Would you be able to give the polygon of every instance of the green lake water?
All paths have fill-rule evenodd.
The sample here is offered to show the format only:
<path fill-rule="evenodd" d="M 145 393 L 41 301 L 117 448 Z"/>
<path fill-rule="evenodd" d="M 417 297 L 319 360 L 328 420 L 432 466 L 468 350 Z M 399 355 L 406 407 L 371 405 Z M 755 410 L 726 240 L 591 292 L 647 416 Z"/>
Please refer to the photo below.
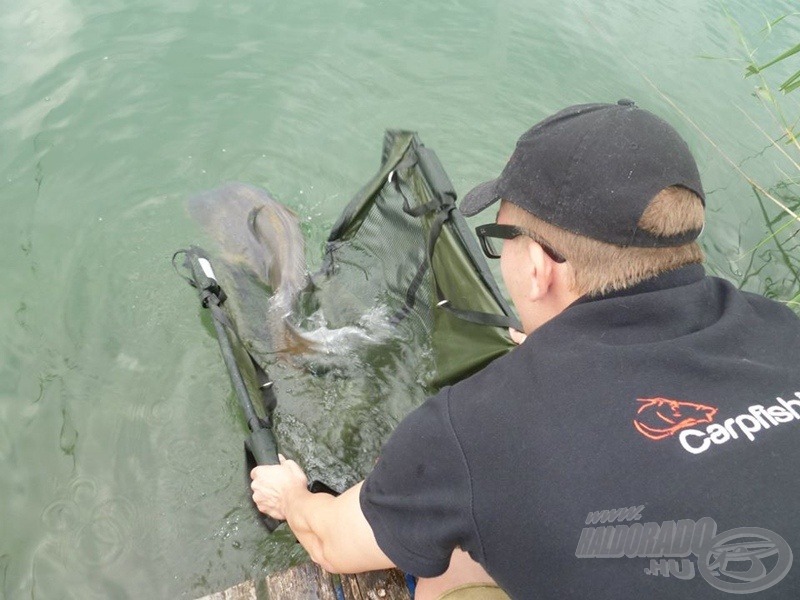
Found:
<path fill-rule="evenodd" d="M 195 598 L 290 564 L 302 554 L 285 531 L 269 539 L 253 520 L 242 481 L 241 446 L 243 427 L 214 338 L 201 322 L 195 294 L 171 271 L 172 252 L 204 238 L 184 210 L 187 197 L 233 179 L 263 186 L 301 215 L 310 264 L 319 261 L 323 240 L 344 205 L 377 168 L 384 128 L 412 128 L 438 153 L 460 194 L 500 171 L 521 131 L 566 104 L 631 98 L 674 123 L 695 152 L 708 194 L 709 223 L 702 238 L 711 272 L 784 301 L 798 300 L 796 223 L 760 245 L 769 232 L 787 222 L 769 199 L 760 203 L 747 177 L 797 209 L 797 198 L 783 182 L 798 171 L 770 140 L 781 130 L 755 91 L 757 78 L 743 79 L 743 47 L 733 21 L 739 23 L 749 44 L 759 41 L 766 21 L 797 9 L 790 0 L 712 2 L 684 0 L 634 2 L 441 0 L 308 2 L 92 0 L 2 0 L 0 15 L 0 571 L 0 598 Z M 798 42 L 800 20 L 779 23 L 758 54 L 765 61 Z M 789 118 L 800 115 L 792 95 L 781 100 Z M 769 81 L 780 81 L 781 66 Z"/>

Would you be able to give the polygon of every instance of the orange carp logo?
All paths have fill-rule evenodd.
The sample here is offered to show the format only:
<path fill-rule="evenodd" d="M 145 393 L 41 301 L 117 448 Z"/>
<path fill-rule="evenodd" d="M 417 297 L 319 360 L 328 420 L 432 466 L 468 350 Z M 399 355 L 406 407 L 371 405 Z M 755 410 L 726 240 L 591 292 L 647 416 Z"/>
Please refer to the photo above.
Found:
<path fill-rule="evenodd" d="M 634 426 L 639 433 L 652 440 L 660 440 L 671 436 L 684 429 L 704 423 L 711 423 L 718 410 L 717 408 L 697 403 L 672 400 L 663 398 L 636 399 L 640 404 L 633 422 Z"/>

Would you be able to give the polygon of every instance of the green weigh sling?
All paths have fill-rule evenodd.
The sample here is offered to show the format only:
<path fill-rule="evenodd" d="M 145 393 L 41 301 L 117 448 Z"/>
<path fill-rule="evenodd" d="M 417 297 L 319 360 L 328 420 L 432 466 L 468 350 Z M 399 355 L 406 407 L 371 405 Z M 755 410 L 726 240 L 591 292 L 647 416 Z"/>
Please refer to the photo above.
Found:
<path fill-rule="evenodd" d="M 216 256 L 194 247 L 184 252 L 189 282 L 196 287 L 210 314 L 235 391 L 251 432 L 248 444 L 250 462 L 274 463 L 274 451 L 258 458 L 256 445 L 273 446 L 273 410 L 278 406 L 274 427 L 282 453 L 301 459 L 309 475 L 341 491 L 367 474 L 394 425 L 430 394 L 473 373 L 514 347 L 506 328 L 522 328 L 497 286 L 474 236 L 455 204 L 457 195 L 436 154 L 421 143 L 413 131 L 388 131 L 385 136 L 380 170 L 349 202 L 326 241 L 320 270 L 310 276 L 292 319 L 301 332 L 321 325 L 330 330 L 347 327 L 364 327 L 365 317 L 378 309 L 391 334 L 356 346 L 342 355 L 283 355 L 271 340 L 266 321 L 271 292 L 258 277 L 222 255 Z M 257 415 L 250 398 L 262 399 Z"/>

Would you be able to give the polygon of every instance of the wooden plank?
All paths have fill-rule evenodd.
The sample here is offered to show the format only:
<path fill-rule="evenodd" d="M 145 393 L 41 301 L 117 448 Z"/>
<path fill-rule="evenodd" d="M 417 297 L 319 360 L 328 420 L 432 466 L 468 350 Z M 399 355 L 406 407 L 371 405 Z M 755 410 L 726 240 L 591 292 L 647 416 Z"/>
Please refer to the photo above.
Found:
<path fill-rule="evenodd" d="M 254 582 L 250 581 L 247 581 L 220 592 L 203 597 L 201 600 L 257 600 L 256 590 Z"/>
<path fill-rule="evenodd" d="M 266 584 L 269 600 L 287 600 L 304 599 L 337 600 L 333 576 L 323 570 L 313 563 L 305 563 L 293 568 L 266 577 Z"/>
<path fill-rule="evenodd" d="M 369 572 L 356 575 L 332 575 L 313 563 L 305 563 L 298 566 L 267 576 L 264 582 L 269 600 L 339 600 L 335 588 L 340 587 L 344 600 L 412 600 L 403 574 L 395 569 Z M 256 583 L 248 581 L 223 591 L 203 597 L 198 600 L 261 600 L 256 593 Z"/>
<path fill-rule="evenodd" d="M 374 571 L 356 575 L 342 576 L 342 586 L 346 600 L 412 600 L 406 584 L 404 575 L 396 569 L 391 570 Z"/>

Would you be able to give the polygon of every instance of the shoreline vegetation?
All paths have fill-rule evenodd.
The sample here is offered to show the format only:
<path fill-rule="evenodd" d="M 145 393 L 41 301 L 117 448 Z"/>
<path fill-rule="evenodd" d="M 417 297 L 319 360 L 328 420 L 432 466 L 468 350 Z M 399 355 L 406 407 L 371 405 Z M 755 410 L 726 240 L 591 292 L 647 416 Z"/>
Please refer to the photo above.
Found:
<path fill-rule="evenodd" d="M 742 254 L 740 260 L 749 260 L 743 284 L 760 270 L 754 268 L 754 257 L 761 249 L 773 244 L 776 250 L 772 258 L 781 261 L 786 269 L 790 281 L 767 282 L 767 295 L 784 302 L 794 310 L 800 313 L 800 200 L 800 106 L 796 100 L 797 94 L 787 97 L 800 88 L 800 69 L 797 69 L 800 56 L 800 41 L 784 51 L 769 50 L 771 58 L 759 60 L 762 54 L 758 50 L 768 43 L 777 27 L 785 27 L 790 23 L 797 24 L 800 14 L 796 12 L 781 16 L 771 21 L 765 18 L 766 24 L 759 33 L 762 37 L 758 44 L 752 45 L 738 22 L 728 15 L 729 20 L 745 53 L 744 78 L 756 77 L 757 82 L 753 94 L 771 117 L 778 131 L 777 137 L 772 135 L 757 124 L 755 120 L 742 109 L 742 113 L 770 143 L 770 148 L 788 168 L 783 168 L 776 163 L 776 169 L 781 178 L 768 189 L 748 180 L 765 222 L 767 234 L 754 248 Z M 771 214 L 768 208 L 769 201 L 780 209 L 777 214 Z"/>

